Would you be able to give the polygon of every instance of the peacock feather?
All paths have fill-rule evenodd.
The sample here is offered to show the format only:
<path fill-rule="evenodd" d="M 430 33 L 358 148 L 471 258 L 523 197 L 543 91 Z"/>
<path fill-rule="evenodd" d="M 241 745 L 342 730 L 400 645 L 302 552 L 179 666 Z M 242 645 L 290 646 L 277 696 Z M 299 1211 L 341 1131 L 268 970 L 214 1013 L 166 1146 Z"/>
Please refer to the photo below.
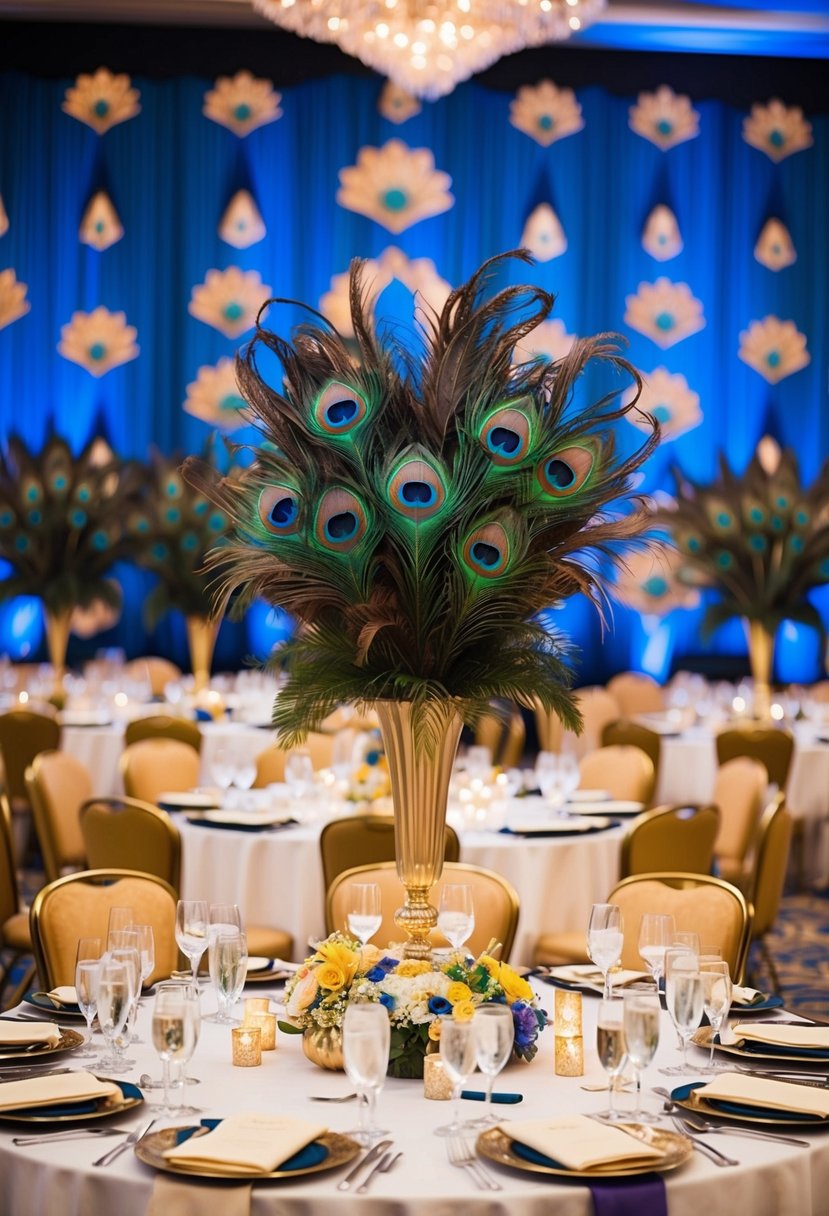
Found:
<path fill-rule="evenodd" d="M 619 406 L 615 393 L 585 406 L 575 403 L 576 383 L 589 363 L 604 364 L 638 381 L 609 336 L 581 339 L 559 363 L 516 362 L 516 346 L 553 309 L 553 297 L 533 285 L 491 292 L 491 279 L 506 257 L 530 258 L 522 252 L 493 259 L 450 296 L 441 312 L 424 318 L 423 350 L 418 354 L 373 331 L 360 262 L 352 264 L 349 296 L 357 351 L 323 320 L 299 326 L 290 342 L 261 327 L 236 363 L 239 386 L 263 438 L 252 465 L 233 482 L 191 458 L 183 475 L 233 521 L 227 544 L 208 559 L 217 576 L 218 609 L 239 589 L 241 605 L 259 596 L 295 614 L 303 626 L 278 656 L 288 675 L 273 716 L 285 742 L 294 742 L 342 702 L 399 699 L 421 706 L 433 699 L 456 698 L 467 721 L 473 724 L 495 697 L 529 704 L 533 697 L 577 728 L 565 644 L 549 635 L 535 618 L 540 610 L 577 592 L 603 598 L 593 557 L 638 534 L 647 520 L 639 505 L 610 514 L 608 504 L 629 497 L 629 478 L 658 443 L 656 422 L 644 445 L 624 459 L 613 444 L 614 423 L 635 405 Z M 260 366 L 261 353 L 278 356 L 284 375 L 280 384 L 271 384 Z"/>
<path fill-rule="evenodd" d="M 48 613 L 57 616 L 76 607 L 87 608 L 98 600 L 115 609 L 121 605 L 118 584 L 106 577 L 115 562 L 132 555 L 134 545 L 125 522 L 140 491 L 141 469 L 136 463 L 120 461 L 101 437 L 89 442 L 76 457 L 65 439 L 52 433 L 39 451 L 30 449 L 21 437 L 11 434 L 0 456 L 0 556 L 11 565 L 11 572 L 0 584 L 0 600 L 27 594 L 41 598 Z"/>
<path fill-rule="evenodd" d="M 718 598 L 708 609 L 704 625 L 708 631 L 734 616 L 759 622 L 772 633 L 784 618 L 798 620 L 823 630 L 819 614 L 806 597 L 810 589 L 829 582 L 829 461 L 809 488 L 801 484 L 796 457 L 791 450 L 782 453 L 769 439 L 763 440 L 741 477 L 735 473 L 722 455 L 718 477 L 710 484 L 696 483 L 675 468 L 676 502 L 657 513 L 656 523 L 670 534 L 679 556 L 678 577 L 687 585 L 716 589 Z"/>

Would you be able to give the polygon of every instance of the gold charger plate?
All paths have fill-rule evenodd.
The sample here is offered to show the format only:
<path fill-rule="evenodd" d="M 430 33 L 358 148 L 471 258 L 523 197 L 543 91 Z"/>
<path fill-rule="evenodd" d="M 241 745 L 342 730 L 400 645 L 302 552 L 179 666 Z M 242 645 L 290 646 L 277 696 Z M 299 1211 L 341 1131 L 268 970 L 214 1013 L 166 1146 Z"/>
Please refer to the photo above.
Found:
<path fill-rule="evenodd" d="M 768 1062 L 792 1064 L 797 1063 L 804 1063 L 829 1066 L 829 1050 L 820 1056 L 810 1053 L 797 1054 L 793 1051 L 783 1051 L 775 1053 L 773 1044 L 768 1044 L 769 1051 L 748 1051 L 738 1045 L 728 1045 L 714 1042 L 714 1051 L 734 1056 L 760 1064 Z M 707 1049 L 711 1047 L 712 1030 L 711 1026 L 703 1026 L 693 1035 L 691 1040 L 695 1045 Z M 816 1079 L 820 1079 L 820 1074 L 816 1074 Z"/>
<path fill-rule="evenodd" d="M 747 1114 L 748 1107 L 743 1107 L 746 1113 L 726 1111 L 692 1092 L 687 1099 L 672 1099 L 674 1105 L 705 1117 L 740 1124 L 748 1124 L 771 1125 L 779 1129 L 786 1128 L 794 1135 L 799 1127 L 808 1128 L 829 1125 L 829 1120 L 818 1116 L 806 1116 L 798 1118 L 786 1117 L 786 1113 L 781 1111 L 777 1116 L 769 1112 L 769 1108 L 757 1108 L 765 1113 Z"/>
<path fill-rule="evenodd" d="M 513 1152 L 511 1137 L 498 1127 L 487 1130 L 478 1137 L 476 1148 L 480 1155 L 495 1163 L 523 1171 L 574 1179 L 597 1179 L 639 1175 L 654 1172 L 665 1172 L 679 1167 L 689 1160 L 693 1152 L 693 1144 L 689 1138 L 678 1133 L 655 1127 L 632 1123 L 624 1123 L 615 1125 L 648 1145 L 663 1151 L 664 1155 L 659 1161 L 652 1163 L 639 1163 L 627 1167 L 610 1164 L 582 1170 L 572 1170 L 561 1167 L 554 1167 L 527 1160 Z"/>
<path fill-rule="evenodd" d="M 84 1112 L 59 1115 L 42 1113 L 42 1108 L 32 1107 L 29 1112 L 12 1112 L 0 1111 L 0 1122 L 6 1122 L 32 1124 L 70 1124 L 115 1117 L 144 1103 L 143 1095 L 136 1097 L 129 1097 L 120 1092 L 116 1095 L 100 1098 L 96 1110 Z M 112 1080 L 107 1077 L 101 1077 L 100 1080 Z"/>
<path fill-rule="evenodd" d="M 84 1042 L 85 1036 L 77 1031 L 69 1029 L 61 1029 L 61 1037 L 58 1043 L 54 1045 L 45 1044 L 37 1049 L 27 1050 L 23 1047 L 17 1047 L 13 1050 L 0 1049 L 0 1071 L 4 1062 L 22 1059 L 29 1060 L 39 1060 L 45 1056 L 50 1056 L 66 1051 L 73 1050 Z"/>
<path fill-rule="evenodd" d="M 234 1181 L 260 1181 L 289 1180 L 293 1178 L 338 1168 L 350 1161 L 362 1151 L 361 1146 L 348 1136 L 328 1131 L 314 1141 L 328 1148 L 328 1156 L 318 1164 L 287 1171 L 278 1169 L 266 1174 L 229 1172 L 216 1168 L 186 1166 L 172 1162 L 163 1156 L 163 1152 L 175 1145 L 177 1135 L 188 1128 L 176 1127 L 162 1129 L 147 1135 L 133 1147 L 138 1159 L 157 1170 L 181 1176 Z"/>

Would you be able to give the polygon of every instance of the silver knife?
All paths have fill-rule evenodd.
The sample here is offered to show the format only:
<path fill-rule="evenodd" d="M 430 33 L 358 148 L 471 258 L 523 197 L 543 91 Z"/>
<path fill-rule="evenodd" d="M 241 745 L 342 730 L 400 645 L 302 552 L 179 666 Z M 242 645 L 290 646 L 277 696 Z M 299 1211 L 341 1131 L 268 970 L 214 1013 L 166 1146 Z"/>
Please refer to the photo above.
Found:
<path fill-rule="evenodd" d="M 134 1145 L 146 1135 L 157 1121 L 154 1117 L 146 1125 L 131 1132 L 124 1142 L 116 1146 L 104 1155 L 93 1162 L 93 1166 L 107 1166 L 128 1148 Z"/>
<path fill-rule="evenodd" d="M 5 1082 L 29 1079 L 39 1077 L 46 1077 L 67 1074 L 76 1070 L 69 1068 L 49 1069 L 42 1065 L 38 1067 L 4 1068 L 0 1070 L 0 1084 Z"/>
<path fill-rule="evenodd" d="M 829 1078 L 816 1079 L 807 1079 L 804 1074 L 791 1074 L 744 1069 L 738 1069 L 744 1074 L 759 1078 L 774 1080 L 790 1084 L 823 1089 L 829 1089 Z"/>
<path fill-rule="evenodd" d="M 392 1144 L 391 1140 L 386 1139 L 378 1142 L 371 1148 L 362 1160 L 357 1163 L 352 1169 L 338 1184 L 338 1190 L 348 1190 L 352 1185 L 356 1177 L 364 1167 L 376 1161 Z"/>

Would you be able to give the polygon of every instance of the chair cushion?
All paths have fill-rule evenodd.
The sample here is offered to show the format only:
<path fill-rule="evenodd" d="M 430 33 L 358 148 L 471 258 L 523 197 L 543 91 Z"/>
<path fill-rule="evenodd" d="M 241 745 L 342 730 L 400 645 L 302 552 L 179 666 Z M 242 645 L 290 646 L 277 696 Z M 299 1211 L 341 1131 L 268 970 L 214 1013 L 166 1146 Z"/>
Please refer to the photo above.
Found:
<path fill-rule="evenodd" d="M 7 919 L 0 928 L 0 937 L 3 947 L 23 951 L 30 952 L 32 948 L 28 912 L 18 912 Z"/>
<path fill-rule="evenodd" d="M 294 942 L 292 936 L 283 930 L 266 926 L 254 925 L 247 925 L 246 930 L 247 943 L 249 955 L 288 960 L 292 958 Z"/>
<path fill-rule="evenodd" d="M 544 964 L 585 963 L 590 961 L 587 954 L 585 934 L 582 930 L 562 933 L 543 934 L 537 941 L 535 949 L 534 961 L 535 965 Z"/>

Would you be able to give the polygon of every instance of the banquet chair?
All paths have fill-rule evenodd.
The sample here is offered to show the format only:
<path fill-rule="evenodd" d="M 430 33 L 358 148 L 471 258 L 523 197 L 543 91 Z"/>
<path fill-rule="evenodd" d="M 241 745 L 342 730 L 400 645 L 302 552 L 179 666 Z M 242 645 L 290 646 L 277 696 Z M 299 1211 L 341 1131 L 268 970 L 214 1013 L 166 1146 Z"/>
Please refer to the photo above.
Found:
<path fill-rule="evenodd" d="M 182 677 L 182 671 L 176 664 L 165 658 L 158 656 L 148 656 L 130 661 L 124 665 L 123 674 L 128 679 L 135 679 L 145 681 L 153 698 L 162 698 L 167 684 L 179 681 Z"/>
<path fill-rule="evenodd" d="M 560 751 L 564 734 L 563 724 L 557 714 L 544 708 L 540 702 L 533 700 L 533 706 L 539 750 L 556 753 Z"/>
<path fill-rule="evenodd" d="M 59 749 L 61 737 L 61 728 L 53 707 L 42 706 L 37 712 L 30 709 L 16 709 L 0 714 L 0 748 L 4 777 L 4 789 L 11 807 L 15 850 L 18 863 L 24 858 L 27 850 L 30 831 L 30 808 L 25 782 L 25 772 L 39 752 Z"/>
<path fill-rule="evenodd" d="M 437 907 L 442 886 L 448 884 L 469 884 L 472 889 L 475 925 L 466 947 L 473 956 L 481 953 L 493 938 L 502 944 L 501 959 L 508 960 L 517 928 L 519 912 L 519 897 L 512 885 L 500 875 L 487 869 L 464 863 L 446 863 L 441 878 L 430 893 L 430 902 Z M 390 861 L 373 865 L 361 865 L 344 871 L 333 880 L 326 897 L 326 930 L 330 933 L 337 929 L 346 931 L 350 886 L 354 883 L 377 883 L 381 889 L 382 923 L 375 936 L 384 945 L 395 940 L 400 941 L 405 935 L 394 923 L 394 912 L 404 904 L 405 892 L 397 873 L 395 863 Z M 448 945 L 436 929 L 431 940 L 437 948 Z"/>
<path fill-rule="evenodd" d="M 154 804 L 158 802 L 158 796 L 165 791 L 184 791 L 192 789 L 198 785 L 200 769 L 199 753 L 188 743 L 168 738 L 145 738 L 126 747 L 119 762 L 125 793 L 130 797 Z"/>
<path fill-rule="evenodd" d="M 197 723 L 188 719 L 180 718 L 165 714 L 159 714 L 132 720 L 127 724 L 124 733 L 125 747 L 140 741 L 159 738 L 175 740 L 187 744 L 200 753 L 202 745 L 202 733 Z"/>
<path fill-rule="evenodd" d="M 285 779 L 285 767 L 286 751 L 275 743 L 258 753 L 255 759 L 256 767 L 256 776 L 252 788 L 262 789 L 272 784 L 283 783 Z"/>
<path fill-rule="evenodd" d="M 715 738 L 718 765 L 739 757 L 747 757 L 760 761 L 766 768 L 769 781 L 785 792 L 794 752 L 794 737 L 788 730 L 748 726 L 723 730 Z"/>
<path fill-rule="evenodd" d="M 3 957 L 0 963 L 0 1008 L 11 1007 L 17 1004 L 31 983 L 35 969 L 33 957 L 28 965 L 22 969 L 20 978 L 8 1000 L 4 999 L 6 989 L 10 984 L 14 970 L 26 957 L 33 955 L 28 912 L 21 909 L 21 903 L 14 858 L 14 852 L 11 825 L 11 811 L 7 796 L 0 794 L 0 953 Z"/>
<path fill-rule="evenodd" d="M 311 757 L 313 767 L 315 771 L 330 768 L 333 758 L 336 735 L 319 732 L 310 732 L 300 750 L 306 751 Z"/>
<path fill-rule="evenodd" d="M 327 892 L 335 878 L 345 870 L 361 865 L 388 862 L 395 860 L 394 818 L 390 815 L 365 815 L 347 817 L 330 821 L 323 828 L 320 835 L 320 851 L 324 888 Z M 444 829 L 444 862 L 458 862 L 460 853 L 460 844 L 456 831 L 447 824 Z"/>
<path fill-rule="evenodd" d="M 785 805 L 785 795 L 779 791 L 763 813 L 758 827 L 755 860 L 749 891 L 749 897 L 754 908 L 751 941 L 756 943 L 768 970 L 774 992 L 779 993 L 779 977 L 775 963 L 768 946 L 767 935 L 774 926 L 782 897 L 794 822 Z"/>
<path fill-rule="evenodd" d="M 96 937 L 106 942 L 110 907 L 125 907 L 133 908 L 137 922 L 151 924 L 154 932 L 155 968 L 145 982 L 147 986 L 169 976 L 178 966 L 178 948 L 175 940 L 176 892 L 167 882 L 157 876 L 125 869 L 83 871 L 60 878 L 44 886 L 35 896 L 30 912 L 30 927 L 40 986 L 47 991 L 57 986 L 74 984 L 76 946 L 80 937 Z"/>
<path fill-rule="evenodd" d="M 741 983 L 745 969 L 751 932 L 752 913 L 750 904 L 738 889 L 725 881 L 711 876 L 674 871 L 664 871 L 631 876 L 623 879 L 608 895 L 607 902 L 616 904 L 622 909 L 624 942 L 621 961 L 623 968 L 641 970 L 642 964 L 638 943 L 641 917 L 646 913 L 673 914 L 676 931 L 695 931 L 702 945 L 715 947 L 727 963 L 735 983 Z"/>
<path fill-rule="evenodd" d="M 35 829 L 42 857 L 46 882 L 59 878 L 69 868 L 86 868 L 86 855 L 80 827 L 79 813 L 82 803 L 93 795 L 92 777 L 85 765 L 73 756 L 62 751 L 46 751 L 36 756 L 26 772 L 26 784 Z"/>
<path fill-rule="evenodd" d="M 484 746 L 488 748 L 493 764 L 506 768 L 518 767 L 523 755 L 526 739 L 526 730 L 523 717 L 520 711 L 514 706 L 507 712 L 493 708 L 493 712 L 485 714 L 476 725 L 474 735 L 475 746 Z"/>
<path fill-rule="evenodd" d="M 712 800 L 720 808 L 720 827 L 714 849 L 717 874 L 745 891 L 747 887 L 749 854 L 754 842 L 768 780 L 767 770 L 760 761 L 746 757 L 737 757 L 727 761 L 719 767 L 716 775 Z"/>
<path fill-rule="evenodd" d="M 661 752 L 661 739 L 659 733 L 628 719 L 624 718 L 607 724 L 601 732 L 601 746 L 620 745 L 638 747 L 650 757 L 654 768 L 654 782 L 658 783 Z"/>
<path fill-rule="evenodd" d="M 607 690 L 617 701 L 623 718 L 645 713 L 659 713 L 665 710 L 665 697 L 663 688 L 650 676 L 644 673 L 630 671 L 617 674 L 607 682 Z"/>
<path fill-rule="evenodd" d="M 655 778 L 653 762 L 639 747 L 614 745 L 600 748 L 584 756 L 579 763 L 581 788 L 607 790 L 614 799 L 638 801 L 647 806 L 653 801 Z"/>
<path fill-rule="evenodd" d="M 684 872 L 711 874 L 714 846 L 720 823 L 720 812 L 714 804 L 704 806 L 678 804 L 653 809 L 637 817 L 628 828 L 621 846 L 620 877 L 665 870 L 681 862 Z"/>
<path fill-rule="evenodd" d="M 335 734 L 342 730 L 367 731 L 379 729 L 379 720 L 375 711 L 354 705 L 344 705 L 339 707 L 326 717 L 320 725 L 320 733 Z"/>

